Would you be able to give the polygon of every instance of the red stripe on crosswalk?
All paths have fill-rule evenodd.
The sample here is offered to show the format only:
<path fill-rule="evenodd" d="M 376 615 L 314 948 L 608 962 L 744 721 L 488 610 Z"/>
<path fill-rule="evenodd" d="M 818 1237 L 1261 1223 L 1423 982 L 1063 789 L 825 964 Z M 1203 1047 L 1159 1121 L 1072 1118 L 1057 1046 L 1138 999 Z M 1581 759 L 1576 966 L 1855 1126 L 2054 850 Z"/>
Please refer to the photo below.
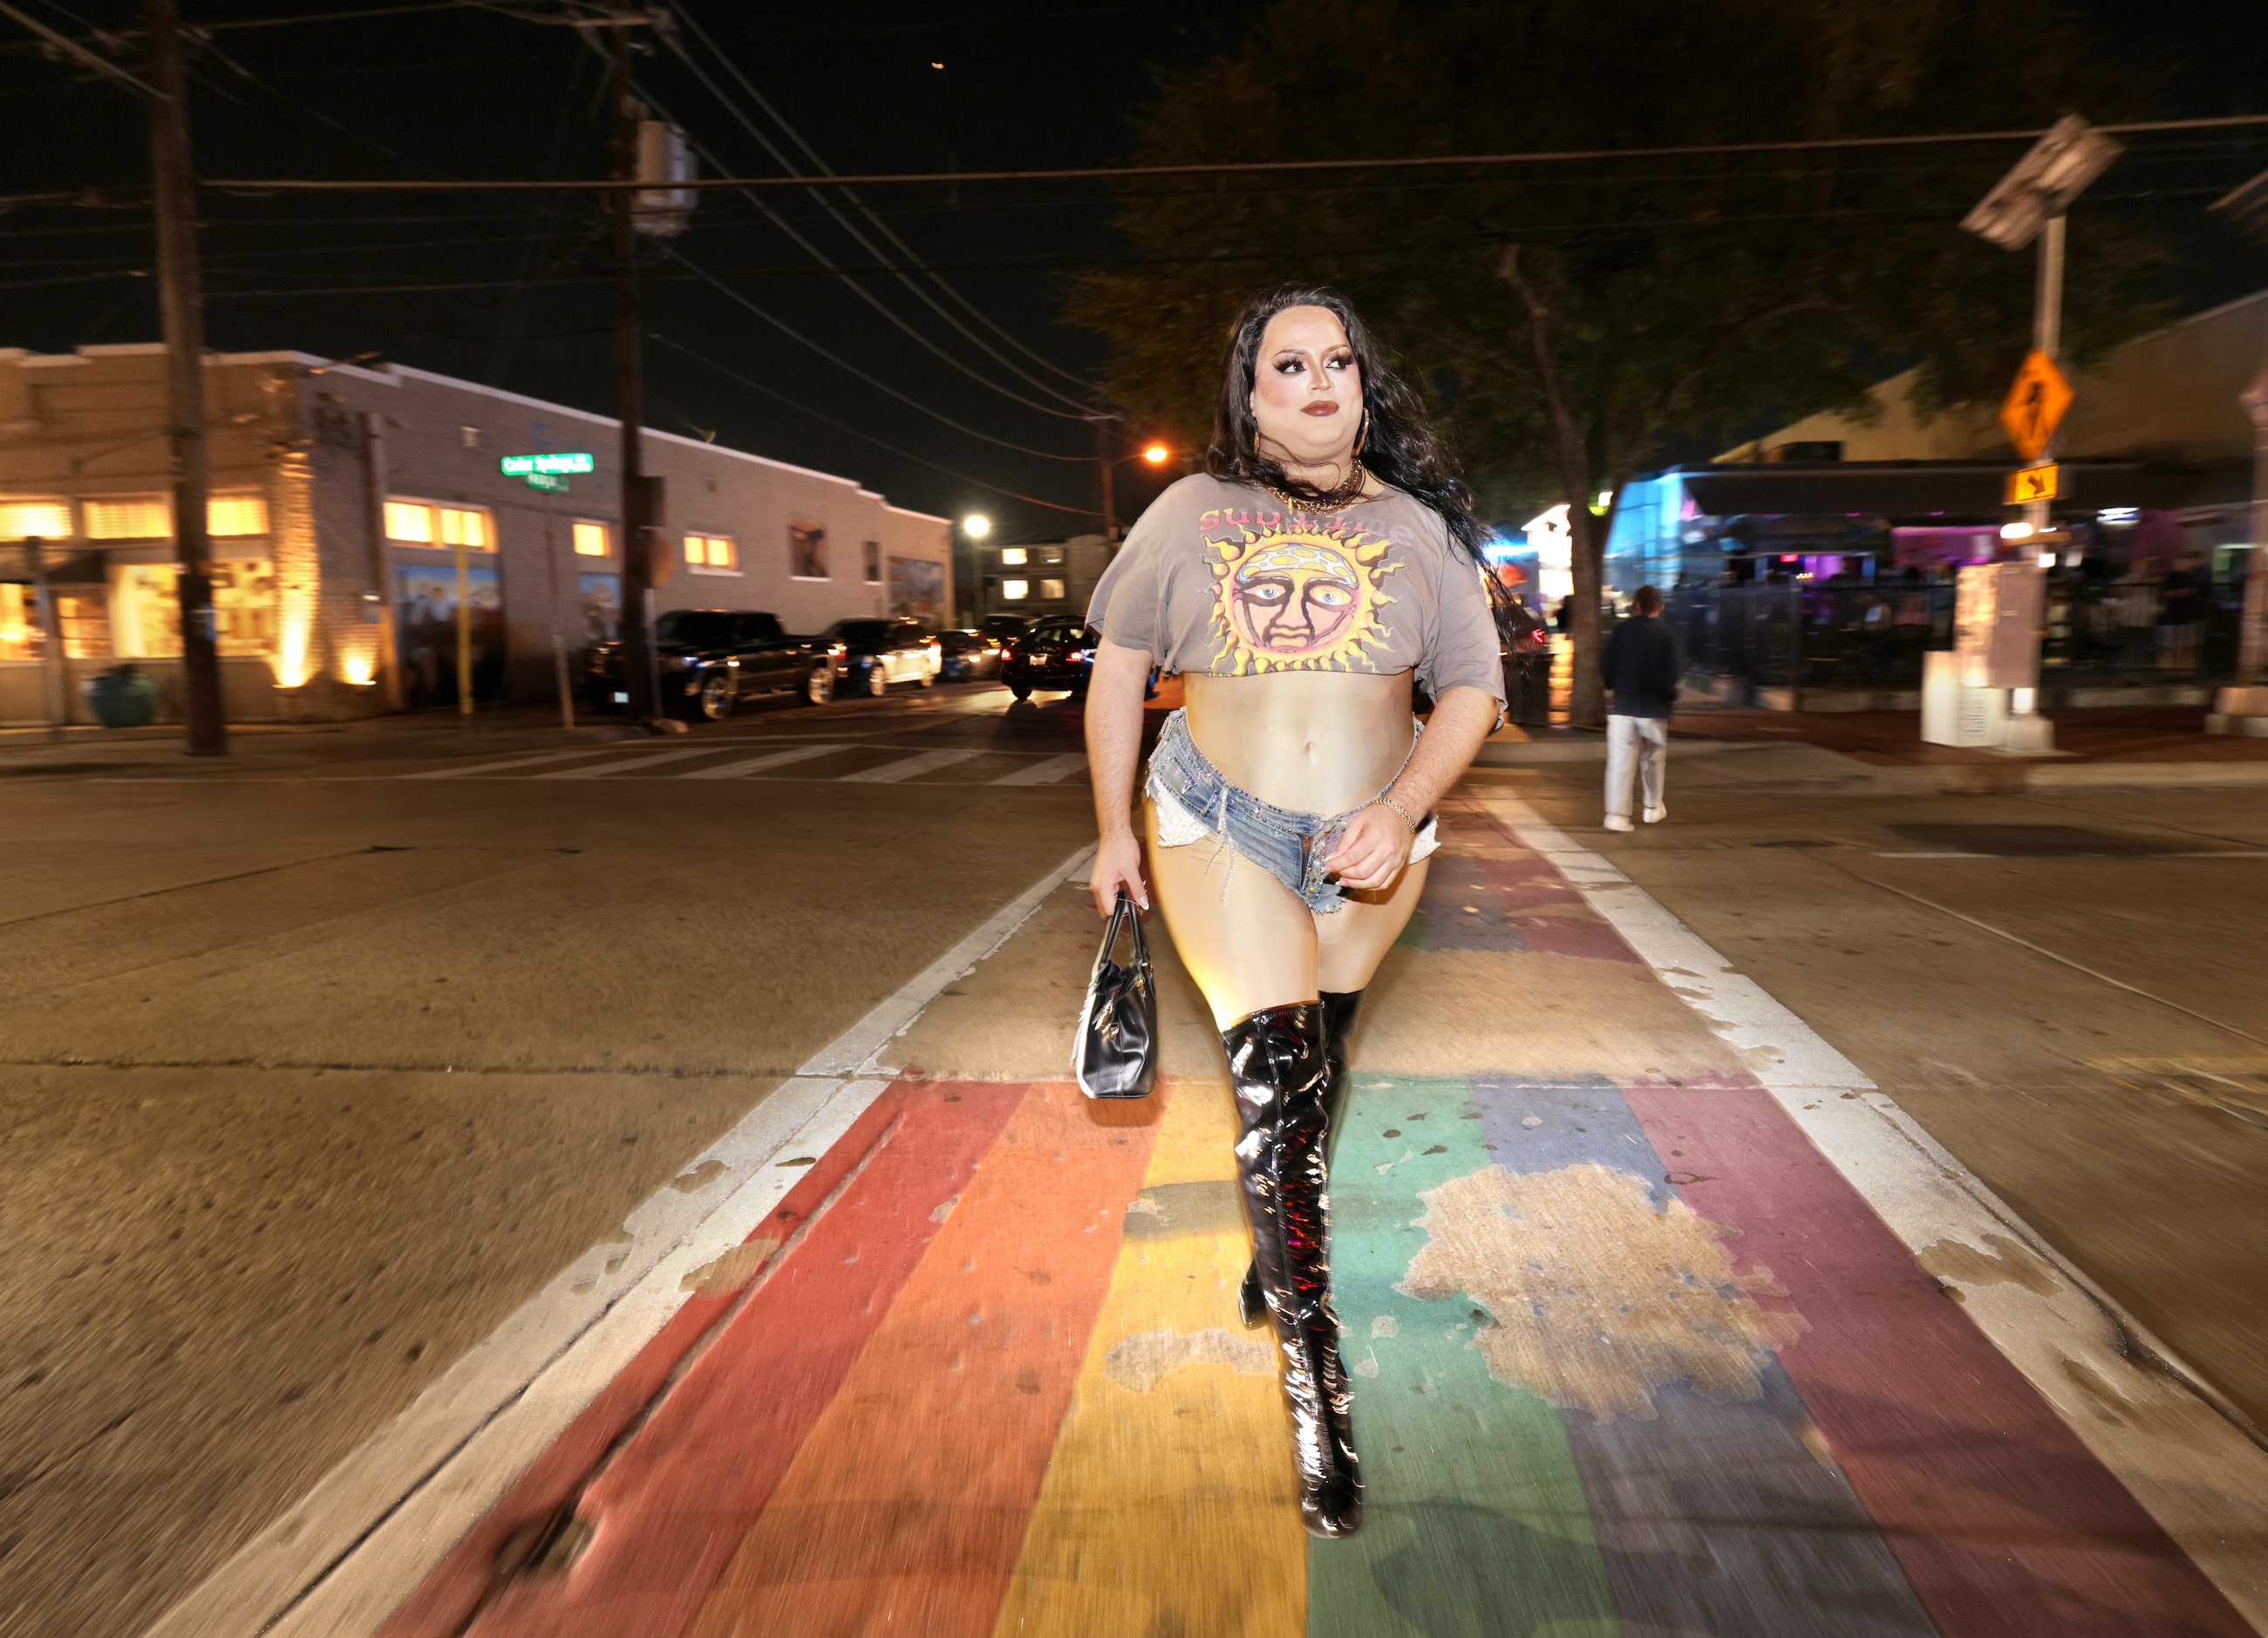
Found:
<path fill-rule="evenodd" d="M 1727 1250 L 1740 1262 L 1764 1265 L 1788 1295 L 1758 1300 L 1800 1312 L 1812 1329 L 1779 1354 L 1830 1450 L 1947 1638 L 2126 1638 L 2136 1633 L 2239 1638 L 2253 1630 L 2014 1366 L 1931 1279 L 1862 1198 L 1763 1089 L 1626 1087 L 1624 1095 L 1660 1154 L 1678 1150 L 1676 1187 L 1698 1213 L 1741 1230 Z"/>

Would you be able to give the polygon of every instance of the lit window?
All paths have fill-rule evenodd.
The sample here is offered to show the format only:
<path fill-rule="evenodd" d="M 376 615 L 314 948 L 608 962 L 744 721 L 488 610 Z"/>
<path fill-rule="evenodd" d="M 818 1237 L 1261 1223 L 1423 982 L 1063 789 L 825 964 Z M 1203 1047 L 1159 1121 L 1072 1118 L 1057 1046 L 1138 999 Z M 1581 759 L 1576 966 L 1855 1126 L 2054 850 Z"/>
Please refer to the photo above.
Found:
<path fill-rule="evenodd" d="M 1003 599 L 1010 601 L 1020 601 L 1027 599 L 1029 594 L 1029 583 L 1023 579 L 1009 579 L 1002 582 L 1001 588 Z"/>
<path fill-rule="evenodd" d="M 1047 564 L 1052 565 L 1060 564 L 1064 558 L 1061 548 L 1046 548 L 1042 550 L 1042 562 Z"/>
<path fill-rule="evenodd" d="M 212 568 L 212 597 L 218 650 L 222 655 L 269 655 L 274 651 L 277 623 L 273 564 L 261 559 L 233 558 L 215 560 Z"/>
<path fill-rule="evenodd" d="M 1042 600 L 1061 601 L 1065 597 L 1064 581 L 1057 579 L 1042 579 L 1040 595 Z"/>
<path fill-rule="evenodd" d="M 29 659 L 38 657 L 40 631 L 36 622 L 36 600 L 31 587 L 18 583 L 0 583 L 0 660 Z"/>
<path fill-rule="evenodd" d="M 114 564 L 110 566 L 113 651 L 118 658 L 169 658 L 181 653 L 175 567 L 170 564 Z"/>
<path fill-rule="evenodd" d="M 388 500 L 384 506 L 386 533 L 390 539 L 407 542 L 430 544 L 435 541 L 433 509 L 419 503 Z"/>
<path fill-rule="evenodd" d="M 57 619 L 65 657 L 74 660 L 99 660 L 111 657 L 108 599 L 102 595 L 69 594 L 58 591 L 55 599 Z"/>
<path fill-rule="evenodd" d="M 0 540 L 13 542 L 33 537 L 47 540 L 70 539 L 73 533 L 69 504 L 56 500 L 0 500 Z"/>
<path fill-rule="evenodd" d="M 226 538 L 262 535 L 268 533 L 268 515 L 265 498 L 256 493 L 217 495 L 208 502 L 208 532 L 213 538 Z"/>
<path fill-rule="evenodd" d="M 494 540 L 485 511 L 439 508 L 441 543 L 453 547 L 460 545 L 472 550 L 494 550 Z"/>
<path fill-rule="evenodd" d="M 1021 566 L 1028 562 L 1027 550 L 1023 548 L 1003 548 L 1000 552 L 1000 562 L 1005 566 Z"/>
<path fill-rule="evenodd" d="M 172 533 L 170 509 L 163 496 L 91 498 L 83 503 L 88 539 L 94 540 L 135 540 L 167 538 Z"/>
<path fill-rule="evenodd" d="M 688 534 L 684 540 L 685 560 L 692 566 L 713 572 L 730 572 L 735 569 L 736 558 L 733 541 L 727 537 Z"/>
<path fill-rule="evenodd" d="M 602 557 L 611 555 L 608 526 L 602 523 L 588 521 L 576 521 L 573 526 L 573 549 L 575 555 Z"/>

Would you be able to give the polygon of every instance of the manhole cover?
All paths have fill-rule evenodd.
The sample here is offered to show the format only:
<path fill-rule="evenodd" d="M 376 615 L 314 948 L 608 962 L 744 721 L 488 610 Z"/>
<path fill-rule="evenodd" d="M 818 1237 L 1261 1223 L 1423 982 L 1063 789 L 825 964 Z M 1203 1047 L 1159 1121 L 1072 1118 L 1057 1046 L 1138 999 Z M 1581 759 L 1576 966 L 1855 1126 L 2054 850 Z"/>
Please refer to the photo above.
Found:
<path fill-rule="evenodd" d="M 2176 851 L 2170 844 L 2155 839 L 2056 824 L 1936 823 L 1902 823 L 1885 827 L 1898 837 L 1933 849 L 2012 858 L 2157 855 Z"/>

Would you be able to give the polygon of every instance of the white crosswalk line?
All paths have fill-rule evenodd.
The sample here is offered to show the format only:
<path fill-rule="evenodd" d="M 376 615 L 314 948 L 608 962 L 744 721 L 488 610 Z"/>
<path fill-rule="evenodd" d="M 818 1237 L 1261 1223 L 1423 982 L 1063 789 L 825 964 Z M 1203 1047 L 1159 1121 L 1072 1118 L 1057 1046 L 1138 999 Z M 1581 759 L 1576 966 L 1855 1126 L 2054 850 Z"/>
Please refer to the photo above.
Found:
<path fill-rule="evenodd" d="M 686 772 L 677 777 L 688 779 L 720 779 L 742 778 L 753 772 L 814 758 L 851 747 L 837 742 L 821 742 L 799 745 L 792 749 L 778 750 Z"/>
<path fill-rule="evenodd" d="M 935 770 L 971 759 L 980 753 L 974 750 L 958 749 L 923 752 L 873 768 L 843 776 L 844 782 L 895 783 Z"/>
<path fill-rule="evenodd" d="M 500 761 L 406 774 L 398 777 L 409 779 L 433 779 L 459 778 L 512 771 L 577 758 L 606 755 L 608 748 L 593 746 L 576 749 L 515 757 Z"/>
<path fill-rule="evenodd" d="M 719 748 L 711 744 L 659 752 L 641 752 L 595 767 L 580 767 L 532 776 L 539 779 L 592 779 L 623 773 L 637 773 L 652 767 L 693 757 L 714 754 Z"/>
<path fill-rule="evenodd" d="M 1073 753 L 1054 756 L 990 781 L 995 786 L 1033 786 L 1056 783 L 1085 767 L 1087 760 L 1084 755 Z"/>

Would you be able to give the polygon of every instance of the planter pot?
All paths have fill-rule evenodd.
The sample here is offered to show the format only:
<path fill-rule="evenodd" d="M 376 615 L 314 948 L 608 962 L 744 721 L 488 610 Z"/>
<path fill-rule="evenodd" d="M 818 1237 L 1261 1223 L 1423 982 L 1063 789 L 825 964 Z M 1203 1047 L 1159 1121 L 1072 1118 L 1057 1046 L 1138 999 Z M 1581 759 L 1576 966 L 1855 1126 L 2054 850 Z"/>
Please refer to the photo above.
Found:
<path fill-rule="evenodd" d="M 150 675 L 130 666 L 121 666 L 88 680 L 83 687 L 87 701 L 100 725 L 107 728 L 124 728 L 148 726 L 156 719 L 159 697 L 155 682 Z"/>

